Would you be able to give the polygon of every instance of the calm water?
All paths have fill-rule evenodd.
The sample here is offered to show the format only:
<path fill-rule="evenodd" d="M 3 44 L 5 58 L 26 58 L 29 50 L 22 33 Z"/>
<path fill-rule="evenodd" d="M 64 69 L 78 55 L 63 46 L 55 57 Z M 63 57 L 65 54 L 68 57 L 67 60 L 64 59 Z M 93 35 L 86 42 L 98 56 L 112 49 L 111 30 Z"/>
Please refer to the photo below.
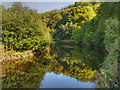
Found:
<path fill-rule="evenodd" d="M 3 72 L 7 75 L 3 78 L 2 83 L 3 88 L 46 88 L 94 88 L 95 84 L 94 74 L 94 70 L 98 70 L 100 67 L 103 61 L 105 55 L 104 52 L 105 52 L 103 49 L 95 47 L 78 46 L 70 45 L 63 45 L 57 44 L 59 45 L 52 45 L 51 48 L 51 52 L 46 54 L 47 55 L 41 58 L 39 55 L 35 58 L 31 60 L 21 61 L 14 63 L 14 62 L 10 64 L 6 64 L 6 66 L 3 66 Z"/>
<path fill-rule="evenodd" d="M 77 78 L 73 78 L 69 76 L 62 74 L 57 75 L 53 72 L 51 73 L 46 73 L 46 74 L 43 81 L 42 82 L 42 86 L 41 84 L 40 88 L 93 88 L 95 84 L 96 83 L 88 82 L 90 81 L 86 82 L 82 82 L 75 79 Z"/>

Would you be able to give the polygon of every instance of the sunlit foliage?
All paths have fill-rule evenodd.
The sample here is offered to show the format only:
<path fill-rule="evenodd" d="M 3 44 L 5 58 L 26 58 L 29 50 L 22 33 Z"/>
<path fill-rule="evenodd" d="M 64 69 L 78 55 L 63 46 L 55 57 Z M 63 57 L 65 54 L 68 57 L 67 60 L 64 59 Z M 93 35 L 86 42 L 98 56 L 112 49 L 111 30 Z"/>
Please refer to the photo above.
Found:
<path fill-rule="evenodd" d="M 6 50 L 12 50 L 29 49 L 40 49 L 42 45 L 46 45 L 46 44 L 50 43 L 51 39 L 51 37 L 49 33 L 50 29 L 46 28 L 46 25 L 40 20 L 36 11 L 31 9 L 27 7 L 23 7 L 21 3 L 14 3 L 11 8 L 6 8 L 8 9 L 3 8 L 2 11 L 2 40 Z"/>

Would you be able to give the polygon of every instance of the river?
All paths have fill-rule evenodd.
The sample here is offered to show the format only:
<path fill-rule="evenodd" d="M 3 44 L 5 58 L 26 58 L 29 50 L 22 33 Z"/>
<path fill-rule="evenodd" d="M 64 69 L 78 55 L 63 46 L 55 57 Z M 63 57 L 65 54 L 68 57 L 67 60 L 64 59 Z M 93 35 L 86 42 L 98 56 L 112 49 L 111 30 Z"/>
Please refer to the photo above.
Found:
<path fill-rule="evenodd" d="M 15 62 L 11 63 L 8 65 L 6 63 L 6 69 L 4 70 L 6 74 L 6 75 L 2 80 L 2 87 L 5 88 L 95 88 L 95 84 L 96 84 L 94 76 L 94 70 L 96 70 L 100 69 L 101 66 L 106 54 L 105 55 L 105 50 L 100 48 L 101 47 L 92 47 L 76 45 L 69 45 L 55 44 L 51 46 L 51 52 L 47 54 L 45 55 L 47 56 L 42 57 L 39 55 L 31 59 L 27 60 L 20 60 L 19 62 Z"/>

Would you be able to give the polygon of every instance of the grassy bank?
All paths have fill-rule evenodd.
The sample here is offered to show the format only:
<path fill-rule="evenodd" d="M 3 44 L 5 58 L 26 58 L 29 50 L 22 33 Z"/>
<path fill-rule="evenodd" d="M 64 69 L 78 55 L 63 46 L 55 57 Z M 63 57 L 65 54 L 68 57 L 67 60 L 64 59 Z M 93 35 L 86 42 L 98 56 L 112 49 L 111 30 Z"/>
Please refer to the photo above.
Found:
<path fill-rule="evenodd" d="M 29 57 L 33 57 L 34 55 L 32 51 L 31 50 L 27 50 L 27 51 L 20 52 L 12 51 L 6 51 L 2 53 L 2 59 L 1 57 L 0 61 L 5 61 L 16 60 L 25 58 Z"/>

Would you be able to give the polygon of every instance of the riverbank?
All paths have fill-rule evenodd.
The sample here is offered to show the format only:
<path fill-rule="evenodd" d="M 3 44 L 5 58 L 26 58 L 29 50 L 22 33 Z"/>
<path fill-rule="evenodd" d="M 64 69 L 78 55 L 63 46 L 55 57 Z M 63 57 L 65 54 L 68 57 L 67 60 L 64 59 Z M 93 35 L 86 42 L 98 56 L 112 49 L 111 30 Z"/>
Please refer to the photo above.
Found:
<path fill-rule="evenodd" d="M 20 52 L 12 51 L 6 51 L 2 53 L 2 58 L 1 56 L 0 62 L 5 61 L 18 60 L 30 57 L 32 58 L 34 55 L 32 51 L 31 50 L 27 50 L 27 51 Z"/>
<path fill-rule="evenodd" d="M 110 61 L 107 61 L 107 60 L 105 61 L 104 60 L 102 67 L 99 71 L 95 71 L 95 76 L 94 74 L 96 81 L 96 83 L 98 83 L 96 86 L 96 88 L 103 88 L 101 87 L 108 88 L 112 88 L 110 87 L 114 88 L 118 88 L 119 84 L 118 80 L 119 76 L 118 78 L 119 74 L 118 67 L 119 69 L 118 64 L 117 60 L 116 59 L 113 63 L 112 61 L 112 65 Z M 106 62 L 105 64 L 106 61 L 108 62 L 108 65 L 106 65 Z M 105 66 L 107 66 L 107 69 L 106 68 Z"/>
<path fill-rule="evenodd" d="M 75 44 L 74 40 L 69 40 L 71 39 L 67 40 L 57 40 L 56 43 L 65 44 L 75 45 Z"/>

